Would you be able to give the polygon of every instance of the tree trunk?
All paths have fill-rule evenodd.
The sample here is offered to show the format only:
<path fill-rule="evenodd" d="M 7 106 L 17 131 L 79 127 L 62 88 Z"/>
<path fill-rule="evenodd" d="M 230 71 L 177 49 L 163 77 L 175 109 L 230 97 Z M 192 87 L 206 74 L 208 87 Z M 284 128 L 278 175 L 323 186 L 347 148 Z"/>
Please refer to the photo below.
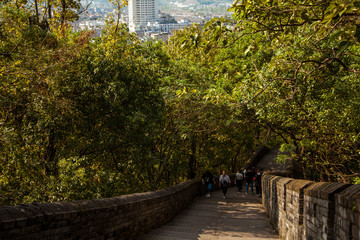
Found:
<path fill-rule="evenodd" d="M 52 19 L 52 11 L 51 13 L 52 9 L 52 6 L 50 0 L 48 0 L 48 15 L 49 19 Z"/>
<path fill-rule="evenodd" d="M 46 167 L 46 171 L 50 174 L 56 176 L 58 175 L 58 168 L 57 163 L 55 160 L 55 152 L 56 154 L 54 130 L 52 129 L 51 129 L 48 137 L 48 141 L 44 158 Z"/>
<path fill-rule="evenodd" d="M 61 9 L 62 7 L 61 12 L 60 20 L 62 35 L 63 33 L 64 27 L 66 19 L 66 9 L 67 7 L 66 0 L 62 0 L 61 3 Z"/>
<path fill-rule="evenodd" d="M 197 137 L 193 136 L 191 142 L 191 153 L 189 159 L 188 179 L 194 179 L 196 176 L 195 168 L 196 160 L 196 138 Z"/>
<path fill-rule="evenodd" d="M 35 0 L 35 12 L 36 16 L 35 17 L 37 26 L 39 23 L 39 15 L 38 4 L 38 0 Z"/>
<path fill-rule="evenodd" d="M 240 153 L 240 148 L 239 148 L 236 153 L 232 158 L 231 163 L 231 170 L 233 173 L 237 172 L 237 167 L 236 165 L 238 156 Z"/>

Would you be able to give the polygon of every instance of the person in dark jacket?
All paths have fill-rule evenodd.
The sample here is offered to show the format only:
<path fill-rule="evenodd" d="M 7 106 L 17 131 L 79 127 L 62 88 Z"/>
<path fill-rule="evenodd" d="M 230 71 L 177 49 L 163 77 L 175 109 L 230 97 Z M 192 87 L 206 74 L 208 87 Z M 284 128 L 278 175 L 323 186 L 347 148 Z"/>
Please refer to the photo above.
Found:
<path fill-rule="evenodd" d="M 246 194 L 248 194 L 249 187 L 251 187 L 251 191 L 253 195 L 253 180 L 255 176 L 254 174 L 254 170 L 252 169 L 248 169 L 246 172 L 245 176 L 246 184 Z"/>
<path fill-rule="evenodd" d="M 206 197 L 210 197 L 211 190 L 212 188 L 212 184 L 215 184 L 215 180 L 213 176 L 210 172 L 211 171 L 207 171 L 203 174 L 202 179 L 202 183 L 206 185 L 206 190 L 207 192 Z"/>
<path fill-rule="evenodd" d="M 261 185 L 261 181 L 263 174 L 263 169 L 259 169 L 261 170 L 258 170 L 255 178 L 255 184 L 257 197 L 261 197 L 262 192 Z"/>

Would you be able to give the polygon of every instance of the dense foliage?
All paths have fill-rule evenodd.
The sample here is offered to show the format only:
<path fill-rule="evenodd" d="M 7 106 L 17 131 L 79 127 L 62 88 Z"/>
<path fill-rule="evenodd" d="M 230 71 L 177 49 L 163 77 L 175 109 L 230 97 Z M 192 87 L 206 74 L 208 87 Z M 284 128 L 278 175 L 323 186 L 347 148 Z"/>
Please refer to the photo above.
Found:
<path fill-rule="evenodd" d="M 295 162 L 301 167 L 305 177 L 318 180 L 350 182 L 352 177 L 359 176 L 360 164 L 359 158 L 360 154 L 360 120 L 359 116 L 360 106 L 359 56 L 360 52 L 359 44 L 360 36 L 359 20 L 360 16 L 360 1 L 305 1 L 295 0 L 290 1 L 238 1 L 234 3 L 234 10 L 239 22 L 238 26 L 245 29 L 244 34 L 249 33 L 253 36 L 252 43 L 248 44 L 252 53 L 266 52 L 271 56 L 264 67 L 259 68 L 262 73 L 257 76 L 257 88 L 263 92 L 258 96 L 256 109 L 260 121 L 285 140 L 282 149 L 292 151 Z M 264 40 L 259 44 L 259 37 Z"/>
<path fill-rule="evenodd" d="M 0 38 L 0 204 L 11 204 L 36 201 L 55 201 L 97 198 L 161 188 L 201 175 L 205 168 L 217 173 L 222 169 L 233 171 L 243 166 L 254 149 L 262 143 L 273 147 L 278 146 L 292 158 L 294 168 L 300 170 L 305 177 L 316 180 L 351 182 L 359 182 L 359 154 L 360 114 L 359 47 L 360 31 L 358 25 L 360 1 L 235 1 L 233 8 L 235 20 L 214 19 L 201 28 L 195 25 L 178 32 L 166 43 L 156 42 L 141 42 L 118 22 L 110 18 L 100 38 L 93 38 L 91 32 L 73 33 L 70 24 L 84 8 L 77 0 L 53 0 L 17 1 L 7 0 L 1 3 Z M 112 0 L 119 10 L 126 1 Z"/>

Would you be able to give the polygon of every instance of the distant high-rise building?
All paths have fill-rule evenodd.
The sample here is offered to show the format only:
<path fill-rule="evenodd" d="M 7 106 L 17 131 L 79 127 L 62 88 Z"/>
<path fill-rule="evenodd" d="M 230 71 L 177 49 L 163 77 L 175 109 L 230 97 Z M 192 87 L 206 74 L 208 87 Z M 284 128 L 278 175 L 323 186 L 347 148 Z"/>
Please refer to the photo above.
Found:
<path fill-rule="evenodd" d="M 157 21 L 158 19 L 159 8 L 158 7 L 158 0 L 129 0 L 128 4 L 129 18 L 129 25 L 130 31 L 134 31 L 137 29 L 147 26 L 148 22 L 152 23 Z"/>

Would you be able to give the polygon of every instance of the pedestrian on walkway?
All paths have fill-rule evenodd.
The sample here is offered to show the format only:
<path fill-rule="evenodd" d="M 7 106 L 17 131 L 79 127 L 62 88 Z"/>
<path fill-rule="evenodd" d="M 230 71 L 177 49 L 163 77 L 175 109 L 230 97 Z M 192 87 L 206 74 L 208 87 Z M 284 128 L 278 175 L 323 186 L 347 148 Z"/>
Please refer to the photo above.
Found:
<path fill-rule="evenodd" d="M 254 176 L 255 178 L 254 171 L 252 169 L 248 169 L 245 176 L 246 184 L 246 194 L 248 194 L 249 187 L 251 187 L 251 191 L 253 195 L 253 182 Z"/>
<path fill-rule="evenodd" d="M 230 185 L 231 181 L 229 176 L 227 174 L 226 176 L 226 172 L 225 169 L 222 173 L 222 175 L 220 175 L 219 180 L 219 187 L 221 187 L 223 194 L 223 199 L 227 198 L 226 197 L 227 190 L 229 185 Z"/>
<path fill-rule="evenodd" d="M 255 182 L 256 191 L 257 197 L 261 197 L 262 192 L 261 185 L 261 181 L 263 174 L 263 169 L 259 169 L 257 172 Z"/>
<path fill-rule="evenodd" d="M 210 171 L 207 170 L 203 175 L 202 178 L 202 182 L 205 186 L 206 184 L 206 197 L 209 197 L 209 199 L 211 195 L 210 195 L 212 187 L 212 184 L 215 184 L 215 180 L 213 176 L 210 172 Z"/>
<path fill-rule="evenodd" d="M 238 191 L 241 192 L 243 183 L 243 175 L 241 170 L 240 168 L 236 174 L 236 184 L 238 188 Z"/>

